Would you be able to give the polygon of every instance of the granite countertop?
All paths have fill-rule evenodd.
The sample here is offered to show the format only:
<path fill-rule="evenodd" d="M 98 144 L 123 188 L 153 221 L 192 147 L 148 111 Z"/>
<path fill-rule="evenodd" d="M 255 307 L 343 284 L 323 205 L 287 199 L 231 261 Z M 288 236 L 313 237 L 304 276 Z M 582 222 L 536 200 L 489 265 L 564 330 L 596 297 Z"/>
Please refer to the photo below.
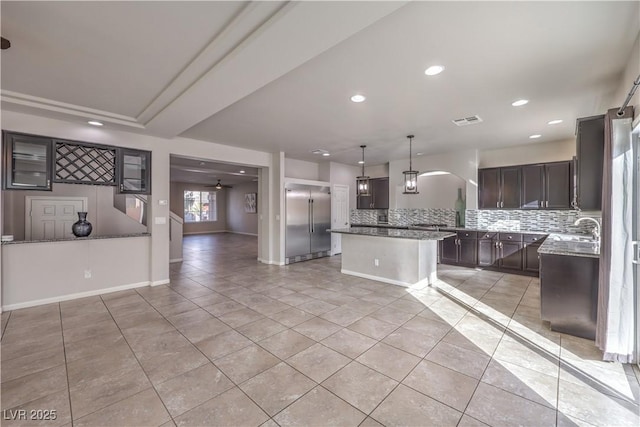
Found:
<path fill-rule="evenodd" d="M 367 227 L 372 228 L 370 227 L 379 228 L 401 229 L 405 229 L 405 230 L 410 228 L 410 226 L 395 225 L 391 225 L 387 223 L 381 223 L 379 224 L 351 224 L 351 227 Z"/>
<path fill-rule="evenodd" d="M 350 227 L 352 228 L 336 229 L 331 229 L 327 231 L 331 232 L 345 234 L 350 234 L 377 237 L 384 237 L 399 238 L 417 240 L 441 240 L 445 238 L 455 236 L 455 234 L 450 232 L 425 231 L 419 230 L 398 229 L 390 228 L 366 227 Z"/>
<path fill-rule="evenodd" d="M 580 240 L 554 240 L 554 234 L 551 234 L 550 237 L 545 240 L 538 250 L 538 253 L 543 254 L 558 255 L 575 256 L 599 258 L 600 252 L 600 242 Z"/>
<path fill-rule="evenodd" d="M 135 233 L 115 235 L 90 236 L 88 237 L 72 237 L 53 239 L 32 240 L 28 241 L 24 240 L 18 241 L 4 241 L 0 243 L 3 245 L 23 244 L 34 243 L 47 243 L 54 242 L 77 241 L 94 240 L 103 239 L 126 238 L 151 236 L 151 234 L 147 232 L 142 233 Z"/>

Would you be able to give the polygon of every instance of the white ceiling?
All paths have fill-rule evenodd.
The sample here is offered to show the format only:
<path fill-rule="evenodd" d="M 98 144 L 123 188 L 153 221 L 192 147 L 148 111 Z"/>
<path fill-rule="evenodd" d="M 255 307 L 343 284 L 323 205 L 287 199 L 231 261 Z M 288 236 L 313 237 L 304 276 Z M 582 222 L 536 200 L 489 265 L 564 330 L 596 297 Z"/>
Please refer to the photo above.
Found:
<path fill-rule="evenodd" d="M 199 184 L 210 185 L 216 184 L 219 179 L 223 185 L 233 185 L 256 181 L 258 178 L 258 169 L 239 165 L 215 162 L 202 159 L 189 158 L 172 155 L 170 159 L 170 182 L 176 182 L 195 183 Z"/>
<path fill-rule="evenodd" d="M 434 153 L 469 148 L 492 148 L 533 143 L 527 137 L 535 132 L 543 135 L 536 143 L 572 138 L 576 118 L 601 113 L 601 106 L 622 101 L 611 99 L 640 28 L 640 2 L 261 2 L 1 2 L 2 36 L 11 39 L 12 48 L 2 52 L 2 108 L 60 117 L 81 122 L 96 117 L 110 126 L 168 137 L 177 135 L 266 151 L 283 150 L 292 158 L 355 164 L 360 156 L 359 144 L 367 144 L 367 165 L 408 157 L 407 133 L 415 133 L 414 152 Z M 484 123 L 459 129 L 450 120 L 477 114 Z M 439 76 L 426 77 L 423 70 L 434 63 L 447 67 Z M 365 103 L 353 104 L 348 98 L 357 92 L 367 95 Z M 332 157 L 319 158 L 309 152 L 316 148 L 328 149 Z M 509 104 L 520 97 L 532 101 L 517 109 Z M 552 118 L 565 120 L 561 125 L 546 125 Z"/>

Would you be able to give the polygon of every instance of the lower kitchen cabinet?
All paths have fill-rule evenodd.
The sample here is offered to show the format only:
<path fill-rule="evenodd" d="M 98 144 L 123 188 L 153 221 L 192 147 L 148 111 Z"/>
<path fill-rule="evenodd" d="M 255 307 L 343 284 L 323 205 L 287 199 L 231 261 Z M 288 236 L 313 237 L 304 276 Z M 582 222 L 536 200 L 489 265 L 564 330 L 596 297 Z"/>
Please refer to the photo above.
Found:
<path fill-rule="evenodd" d="M 511 273 L 538 274 L 538 255 L 537 250 L 546 236 L 538 234 L 528 234 L 504 232 L 490 232 L 462 231 L 458 230 L 456 236 L 445 239 L 439 244 L 439 259 L 440 263 L 469 266 L 476 266 L 499 270 Z"/>

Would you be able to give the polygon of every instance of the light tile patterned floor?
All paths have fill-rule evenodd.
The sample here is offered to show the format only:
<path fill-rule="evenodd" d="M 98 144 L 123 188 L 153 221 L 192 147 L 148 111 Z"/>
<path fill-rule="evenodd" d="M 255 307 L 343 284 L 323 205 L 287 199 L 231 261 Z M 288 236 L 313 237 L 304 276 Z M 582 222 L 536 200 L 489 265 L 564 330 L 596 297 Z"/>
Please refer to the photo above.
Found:
<path fill-rule="evenodd" d="M 340 274 L 339 256 L 280 267 L 256 263 L 256 239 L 246 236 L 218 234 L 185 238 L 184 263 L 171 265 L 171 285 L 127 291 L 9 312 L 2 314 L 2 371 L 1 380 L 3 427 L 35 423 L 9 419 L 18 409 L 56 411 L 56 421 L 41 421 L 39 425 L 110 426 L 138 425 L 221 426 L 295 425 L 314 426 L 344 425 L 497 426 L 524 425 L 539 426 L 640 425 L 638 371 L 630 366 L 602 362 L 593 342 L 552 332 L 539 319 L 539 281 L 526 277 L 445 266 L 439 268 L 440 281 L 432 287 L 411 290 Z"/>

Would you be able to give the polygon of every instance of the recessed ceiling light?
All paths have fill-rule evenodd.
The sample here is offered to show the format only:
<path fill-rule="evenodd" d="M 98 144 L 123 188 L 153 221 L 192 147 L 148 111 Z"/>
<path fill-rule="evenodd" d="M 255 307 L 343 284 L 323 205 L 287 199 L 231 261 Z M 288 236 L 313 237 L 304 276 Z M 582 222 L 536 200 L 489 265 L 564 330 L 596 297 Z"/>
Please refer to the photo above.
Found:
<path fill-rule="evenodd" d="M 433 76 L 441 73 L 445 68 L 444 66 L 438 65 L 434 65 L 429 67 L 425 70 L 425 74 L 429 76 Z"/>
<path fill-rule="evenodd" d="M 358 161 L 358 164 L 362 164 L 366 163 L 362 160 Z"/>
<path fill-rule="evenodd" d="M 245 170 L 240 170 L 239 173 L 244 174 L 245 172 Z"/>
<path fill-rule="evenodd" d="M 323 155 L 322 156 L 328 157 L 329 155 L 330 157 L 330 153 L 326 152 L 321 154 Z"/>
<path fill-rule="evenodd" d="M 358 94 L 354 95 L 350 98 L 352 102 L 359 103 L 360 103 L 366 100 L 366 97 L 362 95 Z"/>
<path fill-rule="evenodd" d="M 529 138 L 532 139 L 536 139 L 541 138 L 542 135 L 538 134 L 533 134 L 535 135 L 530 135 Z"/>
<path fill-rule="evenodd" d="M 95 126 L 103 126 L 103 123 L 98 121 L 92 120 L 87 122 L 89 123 L 88 124 Z"/>
<path fill-rule="evenodd" d="M 200 167 L 201 166 L 204 166 L 205 164 L 205 162 L 199 162 Z"/>
<path fill-rule="evenodd" d="M 421 156 L 425 154 L 423 152 L 419 152 L 415 154 L 417 155 L 415 156 Z"/>
<path fill-rule="evenodd" d="M 563 122 L 563 120 L 557 119 L 556 120 L 552 120 L 548 122 L 549 125 L 553 125 L 558 124 Z"/>
<path fill-rule="evenodd" d="M 517 100 L 513 102 L 512 101 L 512 106 L 516 107 L 526 105 L 529 101 L 525 99 L 519 99 L 521 100 Z"/>

